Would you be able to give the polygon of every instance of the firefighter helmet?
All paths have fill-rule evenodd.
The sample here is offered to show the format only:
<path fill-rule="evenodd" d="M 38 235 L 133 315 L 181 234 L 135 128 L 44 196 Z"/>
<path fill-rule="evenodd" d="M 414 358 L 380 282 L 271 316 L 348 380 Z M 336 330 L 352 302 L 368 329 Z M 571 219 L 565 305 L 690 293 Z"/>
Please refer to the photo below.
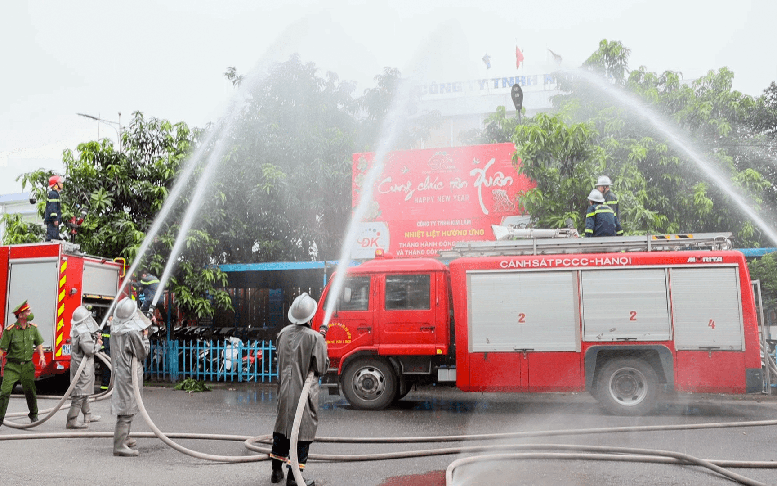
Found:
<path fill-rule="evenodd" d="M 303 293 L 295 299 L 290 307 L 288 314 L 288 317 L 291 322 L 295 324 L 305 324 L 312 319 L 317 310 L 317 302 L 306 293 Z"/>
<path fill-rule="evenodd" d="M 71 321 L 71 325 L 77 325 L 86 320 L 92 314 L 83 306 L 78 306 L 73 313 Z"/>
<path fill-rule="evenodd" d="M 115 314 L 117 319 L 124 321 L 128 320 L 133 317 L 133 316 L 137 310 L 137 306 L 136 302 L 129 297 L 126 297 L 117 304 Z"/>
<path fill-rule="evenodd" d="M 601 175 L 600 177 L 599 175 L 596 186 L 608 186 L 612 185 L 612 183 L 609 177 L 605 175 Z"/>
<path fill-rule="evenodd" d="M 589 194 L 588 199 L 590 201 L 601 203 L 604 203 L 604 197 L 602 193 L 597 189 L 593 189 Z"/>
<path fill-rule="evenodd" d="M 83 306 L 78 306 L 73 313 L 71 321 L 71 335 L 88 333 L 90 334 L 96 332 L 99 328 L 90 311 Z"/>
<path fill-rule="evenodd" d="M 49 179 L 49 188 L 51 188 L 58 184 L 62 184 L 64 182 L 64 178 L 62 176 L 58 175 L 52 175 Z"/>

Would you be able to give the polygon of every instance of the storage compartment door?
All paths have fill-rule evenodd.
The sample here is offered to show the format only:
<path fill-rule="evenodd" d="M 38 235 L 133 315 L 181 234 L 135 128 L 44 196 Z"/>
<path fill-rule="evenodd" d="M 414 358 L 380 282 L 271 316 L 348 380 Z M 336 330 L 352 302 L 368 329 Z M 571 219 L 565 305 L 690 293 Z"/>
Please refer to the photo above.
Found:
<path fill-rule="evenodd" d="M 671 339 L 671 334 L 665 269 L 644 269 L 583 270 L 581 275 L 582 289 L 584 340 L 588 341 L 600 342 L 626 340 L 631 341 L 663 341 Z"/>
<path fill-rule="evenodd" d="M 579 339 L 576 306 L 577 298 L 575 273 L 571 271 L 553 272 L 471 272 L 467 274 L 470 341 L 470 352 L 513 352 L 517 350 L 548 351 L 579 351 Z"/>
<path fill-rule="evenodd" d="M 85 260 L 84 265 L 82 288 L 82 295 L 87 296 L 114 298 L 117 294 L 119 282 L 119 267 Z"/>
<path fill-rule="evenodd" d="M 34 315 L 33 323 L 37 325 L 39 331 L 44 341 L 43 346 L 50 348 L 53 340 L 57 308 L 58 284 L 59 278 L 58 259 L 36 259 L 27 263 L 24 259 L 11 260 L 8 299 L 6 319 L 7 324 L 15 323 L 16 319 L 12 312 L 14 307 L 27 300 Z"/>
<path fill-rule="evenodd" d="M 720 267 L 718 268 L 695 268 L 671 269 L 670 273 L 675 332 L 675 346 L 677 350 L 707 350 L 714 349 L 744 351 L 743 321 L 737 267 Z"/>

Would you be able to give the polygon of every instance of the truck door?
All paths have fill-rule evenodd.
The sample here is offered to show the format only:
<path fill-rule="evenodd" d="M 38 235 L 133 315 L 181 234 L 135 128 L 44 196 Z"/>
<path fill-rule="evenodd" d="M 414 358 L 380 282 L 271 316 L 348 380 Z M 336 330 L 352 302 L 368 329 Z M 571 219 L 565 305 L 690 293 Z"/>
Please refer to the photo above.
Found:
<path fill-rule="evenodd" d="M 386 274 L 382 282 L 383 291 L 378 293 L 384 297 L 381 308 L 377 310 L 381 324 L 379 332 L 379 355 L 435 355 L 438 341 L 437 334 L 448 332 L 437 323 L 436 305 L 432 305 L 432 299 L 436 294 L 436 281 L 429 272 L 424 274 Z"/>
<path fill-rule="evenodd" d="M 35 315 L 34 321 L 44 341 L 43 348 L 52 348 L 57 312 L 59 272 L 58 264 L 59 258 L 14 259 L 10 260 L 10 265 L 6 311 L 6 323 L 12 323 L 16 321 L 12 311 L 14 307 L 26 299 Z"/>
<path fill-rule="evenodd" d="M 745 347 L 740 289 L 737 266 L 727 267 L 689 268 L 674 268 L 670 271 L 672 303 L 674 322 L 675 346 L 677 353 L 676 384 L 682 390 L 705 392 L 733 392 L 744 393 L 746 384 Z"/>
<path fill-rule="evenodd" d="M 330 356 L 335 357 L 341 357 L 349 353 L 351 349 L 368 347 L 372 347 L 375 343 L 373 327 L 374 286 L 370 275 L 364 276 L 352 276 L 345 279 L 343 287 L 338 297 L 335 310 L 330 321 L 326 339 Z"/>

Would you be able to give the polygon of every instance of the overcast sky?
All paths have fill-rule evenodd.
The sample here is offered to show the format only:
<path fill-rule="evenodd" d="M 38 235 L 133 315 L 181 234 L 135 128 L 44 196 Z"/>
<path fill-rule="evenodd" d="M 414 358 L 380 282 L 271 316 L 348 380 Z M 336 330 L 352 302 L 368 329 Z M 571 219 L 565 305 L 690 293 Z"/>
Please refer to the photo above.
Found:
<path fill-rule="evenodd" d="M 566 66 L 579 66 L 598 46 L 600 39 L 618 40 L 631 50 L 630 69 L 644 65 L 651 71 L 680 70 L 688 80 L 725 66 L 735 73 L 734 88 L 756 97 L 777 78 L 776 35 L 777 1 L 665 0 L 567 0 L 488 2 L 481 0 L 409 0 L 377 1 L 229 0 L 36 1 L 10 0 L 0 6 L 0 195 L 23 190 L 14 180 L 20 173 L 41 168 L 62 170 L 61 151 L 98 136 L 116 138 L 114 128 L 76 115 L 81 112 L 116 122 L 128 123 L 132 111 L 200 127 L 219 117 L 234 89 L 222 74 L 231 65 L 245 74 L 263 59 L 285 60 L 292 52 L 343 79 L 358 81 L 360 94 L 387 65 L 406 72 L 413 63 L 425 62 L 427 82 L 548 73 L 554 69 L 548 48 L 562 56 Z M 523 50 L 525 61 L 520 71 L 515 68 L 515 43 Z M 489 53 L 493 67 L 488 71 L 480 58 Z"/>

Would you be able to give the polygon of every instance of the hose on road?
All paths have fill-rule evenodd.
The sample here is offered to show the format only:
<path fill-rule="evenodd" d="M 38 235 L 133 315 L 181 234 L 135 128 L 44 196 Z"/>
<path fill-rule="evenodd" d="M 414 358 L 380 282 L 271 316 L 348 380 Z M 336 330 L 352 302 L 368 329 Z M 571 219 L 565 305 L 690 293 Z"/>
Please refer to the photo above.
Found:
<path fill-rule="evenodd" d="M 372 454 L 339 455 L 325 454 L 309 454 L 309 461 L 348 462 L 399 459 L 404 458 L 456 454 L 510 449 L 533 451 L 484 455 L 458 459 L 450 464 L 446 471 L 446 483 L 452 486 L 455 469 L 479 461 L 530 459 L 550 459 L 622 461 L 701 466 L 739 483 L 750 485 L 764 484 L 731 471 L 725 468 L 777 468 L 777 461 L 739 461 L 702 459 L 676 452 L 616 447 L 555 444 L 520 444 L 510 445 L 501 444 L 497 445 L 478 445 Z M 144 405 L 137 380 L 138 361 L 133 358 L 132 369 L 133 391 L 143 418 L 154 433 L 132 433 L 133 437 L 142 438 L 156 437 L 175 450 L 199 459 L 229 463 L 246 463 L 268 460 L 271 449 L 256 444 L 272 444 L 271 435 L 254 437 L 218 434 L 173 433 L 165 434 L 154 424 Z M 777 425 L 777 419 L 734 423 L 711 423 L 653 426 L 642 426 L 504 433 L 429 437 L 348 438 L 338 437 L 318 437 L 315 442 L 338 443 L 419 443 L 485 441 L 537 437 L 566 436 L 620 433 L 767 426 Z M 171 438 L 234 441 L 243 441 L 246 448 L 259 454 L 246 456 L 212 455 L 189 449 L 174 442 Z M 297 409 L 291 438 L 290 457 L 293 475 L 298 484 L 305 484 L 299 469 L 297 451 L 298 433 L 302 415 L 314 378 L 311 373 L 306 380 Z M 0 435 L 0 441 L 40 439 L 114 437 L 112 432 L 68 432 L 31 434 Z M 62 405 L 72 390 L 73 384 L 57 406 Z M 564 453 L 536 451 L 565 451 Z M 56 410 L 45 418 L 50 418 Z M 22 425 L 17 428 L 29 428 Z"/>

